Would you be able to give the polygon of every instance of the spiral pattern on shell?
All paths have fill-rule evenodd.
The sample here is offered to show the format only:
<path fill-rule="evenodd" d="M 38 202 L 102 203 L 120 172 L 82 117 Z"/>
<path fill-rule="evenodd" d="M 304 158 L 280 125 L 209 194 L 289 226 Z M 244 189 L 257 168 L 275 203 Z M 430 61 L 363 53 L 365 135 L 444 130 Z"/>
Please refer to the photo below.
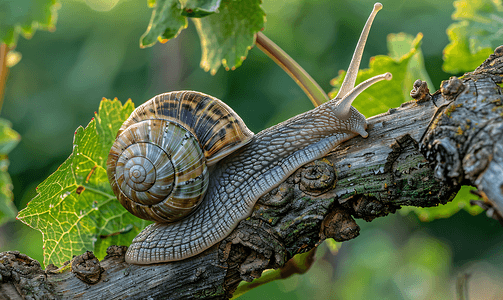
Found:
<path fill-rule="evenodd" d="M 209 176 L 208 167 L 250 141 L 253 135 L 238 115 L 223 102 L 215 98 L 201 93 L 188 91 L 162 94 L 153 98 L 137 108 L 122 126 L 112 147 L 107 162 L 107 173 L 113 190 L 121 204 L 130 212 L 140 218 L 160 222 L 174 222 L 193 212 L 202 200 L 208 186 Z"/>

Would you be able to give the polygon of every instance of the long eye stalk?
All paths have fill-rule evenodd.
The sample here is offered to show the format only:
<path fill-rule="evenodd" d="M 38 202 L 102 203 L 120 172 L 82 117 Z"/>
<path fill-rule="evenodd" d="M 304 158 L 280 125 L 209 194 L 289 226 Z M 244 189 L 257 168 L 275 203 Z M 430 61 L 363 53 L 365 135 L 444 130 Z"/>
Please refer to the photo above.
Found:
<path fill-rule="evenodd" d="M 336 97 L 340 99 L 344 97 L 349 91 L 353 89 L 355 84 L 363 52 L 370 29 L 374 19 L 378 11 L 383 7 L 381 3 L 375 3 L 372 11 L 363 29 L 358 42 L 344 80 L 338 93 Z"/>
<path fill-rule="evenodd" d="M 337 103 L 337 107 L 335 111 L 337 117 L 343 119 L 350 117 L 350 112 L 351 104 L 358 95 L 373 84 L 384 79 L 391 80 L 392 76 L 389 72 L 384 74 L 378 75 L 369 79 L 355 87 L 354 87 L 356 80 L 363 52 L 370 28 L 377 13 L 383 7 L 381 3 L 375 3 L 372 11 L 363 29 L 355 50 L 344 80 L 338 93 L 335 99 L 342 99 Z"/>

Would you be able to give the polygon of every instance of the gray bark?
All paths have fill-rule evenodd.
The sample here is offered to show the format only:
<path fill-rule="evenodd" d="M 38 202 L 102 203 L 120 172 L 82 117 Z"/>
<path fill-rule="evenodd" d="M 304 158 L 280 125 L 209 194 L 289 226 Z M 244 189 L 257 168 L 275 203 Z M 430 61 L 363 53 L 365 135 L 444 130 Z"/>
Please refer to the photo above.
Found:
<path fill-rule="evenodd" d="M 52 265 L 42 271 L 39 263 L 18 252 L 0 252 L 0 299 L 146 299 L 224 299 L 230 297 L 240 281 L 259 277 L 264 269 L 284 267 L 295 254 L 307 252 L 327 238 L 343 241 L 357 237 L 360 229 L 353 218 L 360 218 L 368 221 L 393 213 L 403 205 L 424 207 L 442 204 L 452 200 L 462 184 L 476 186 L 481 200 L 475 203 L 487 209 L 492 216 L 501 222 L 503 207 L 503 100 L 501 85 L 503 78 L 503 45 L 478 68 L 459 79 L 454 77 L 442 83 L 440 90 L 430 95 L 426 84 L 418 79 L 411 94 L 415 100 L 405 103 L 400 107 L 369 119 L 368 138 L 356 137 L 342 144 L 327 156 L 301 168 L 278 187 L 259 200 L 251 217 L 241 222 L 229 237 L 198 256 L 183 261 L 145 266 L 130 265 L 124 262 L 125 247 L 110 246 L 108 256 L 100 262 L 89 252 L 74 258 L 69 266 L 58 269 Z"/>

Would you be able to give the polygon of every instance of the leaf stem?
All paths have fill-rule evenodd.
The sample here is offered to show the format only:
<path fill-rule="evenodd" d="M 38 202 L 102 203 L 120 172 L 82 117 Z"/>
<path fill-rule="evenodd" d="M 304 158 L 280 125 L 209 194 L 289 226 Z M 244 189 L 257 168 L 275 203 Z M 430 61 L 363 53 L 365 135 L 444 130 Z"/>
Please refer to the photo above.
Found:
<path fill-rule="evenodd" d="M 279 65 L 302 89 L 309 98 L 315 107 L 331 99 L 328 96 L 313 78 L 294 60 L 284 51 L 281 48 L 268 38 L 261 32 L 257 32 L 256 37 L 256 44 L 260 50 L 261 50 Z"/>
<path fill-rule="evenodd" d="M 8 72 L 9 72 L 9 68 L 7 66 L 7 55 L 9 51 L 9 47 L 4 43 L 3 42 L 0 46 L 0 112 L 3 104 L 3 99 L 4 95 Z"/>

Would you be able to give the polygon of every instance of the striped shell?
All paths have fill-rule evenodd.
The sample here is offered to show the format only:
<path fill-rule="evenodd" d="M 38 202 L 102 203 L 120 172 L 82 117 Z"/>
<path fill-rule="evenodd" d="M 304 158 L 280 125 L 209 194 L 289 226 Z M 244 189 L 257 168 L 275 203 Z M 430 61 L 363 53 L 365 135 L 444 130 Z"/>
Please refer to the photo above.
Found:
<path fill-rule="evenodd" d="M 130 212 L 140 218 L 160 222 L 174 222 L 193 212 L 202 200 L 208 186 L 209 178 L 208 167 L 252 140 L 253 134 L 235 112 L 223 102 L 211 96 L 199 92 L 183 91 L 163 94 L 154 97 L 137 108 L 120 128 L 107 160 L 107 174 L 113 190 L 121 204 Z"/>

